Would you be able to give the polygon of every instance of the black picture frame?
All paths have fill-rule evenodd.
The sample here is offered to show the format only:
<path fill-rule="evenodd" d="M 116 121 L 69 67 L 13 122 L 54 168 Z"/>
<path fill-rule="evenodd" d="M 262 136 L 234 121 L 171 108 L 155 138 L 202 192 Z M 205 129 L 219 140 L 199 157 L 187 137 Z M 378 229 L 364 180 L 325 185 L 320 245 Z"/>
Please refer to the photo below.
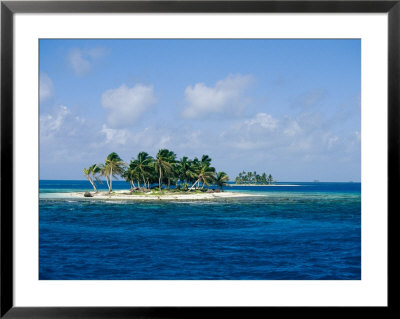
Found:
<path fill-rule="evenodd" d="M 308 314 L 312 311 L 317 313 L 328 312 L 334 315 L 342 311 L 356 310 L 368 314 L 376 312 L 387 314 L 393 310 L 393 295 L 389 289 L 393 287 L 388 280 L 388 307 L 382 307 L 314 307 L 154 307 L 15 307 L 13 301 L 13 151 L 13 17 L 15 13 L 111 13 L 134 12 L 184 13 L 239 12 L 254 13 L 258 12 L 281 13 L 376 13 L 388 13 L 388 129 L 388 211 L 383 213 L 388 213 L 388 273 L 393 282 L 393 264 L 390 255 L 393 245 L 393 215 L 400 211 L 397 204 L 399 177 L 400 109 L 400 1 L 361 0 L 349 1 L 343 0 L 325 1 L 317 0 L 299 1 L 261 0 L 259 1 L 1 1 L 1 176 L 1 285 L 0 296 L 1 300 L 0 316 L 6 318 L 182 318 L 237 315 L 248 318 L 292 312 L 299 316 Z"/>

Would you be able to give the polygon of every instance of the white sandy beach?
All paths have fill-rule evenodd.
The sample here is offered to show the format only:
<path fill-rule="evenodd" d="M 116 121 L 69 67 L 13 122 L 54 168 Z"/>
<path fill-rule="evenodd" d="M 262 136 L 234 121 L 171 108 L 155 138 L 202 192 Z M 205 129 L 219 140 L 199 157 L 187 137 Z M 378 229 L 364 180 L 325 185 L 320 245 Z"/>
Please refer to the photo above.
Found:
<path fill-rule="evenodd" d="M 84 197 L 84 192 L 58 193 L 52 193 L 51 198 L 79 199 L 98 200 L 134 200 L 138 201 L 143 200 L 205 200 L 223 198 L 233 198 L 248 197 L 263 196 L 244 193 L 234 192 L 225 192 L 227 191 L 216 193 L 191 193 L 191 192 L 175 194 L 173 193 L 168 193 L 161 195 L 151 194 L 151 192 L 144 194 L 130 194 L 129 191 L 123 190 L 113 191 L 112 195 L 105 192 L 101 192 L 97 193 L 91 192 L 94 197 Z"/>

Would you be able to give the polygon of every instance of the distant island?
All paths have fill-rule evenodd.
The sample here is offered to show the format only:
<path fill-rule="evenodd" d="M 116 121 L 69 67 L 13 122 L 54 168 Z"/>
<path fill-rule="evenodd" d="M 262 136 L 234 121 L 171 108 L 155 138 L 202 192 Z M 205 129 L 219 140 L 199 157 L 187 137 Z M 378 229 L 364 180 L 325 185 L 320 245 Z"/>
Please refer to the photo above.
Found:
<path fill-rule="evenodd" d="M 240 184 L 263 185 L 270 185 L 276 182 L 273 178 L 271 174 L 267 175 L 266 173 L 262 173 L 260 176 L 256 171 L 252 172 L 248 172 L 242 171 L 235 179 L 235 184 Z"/>

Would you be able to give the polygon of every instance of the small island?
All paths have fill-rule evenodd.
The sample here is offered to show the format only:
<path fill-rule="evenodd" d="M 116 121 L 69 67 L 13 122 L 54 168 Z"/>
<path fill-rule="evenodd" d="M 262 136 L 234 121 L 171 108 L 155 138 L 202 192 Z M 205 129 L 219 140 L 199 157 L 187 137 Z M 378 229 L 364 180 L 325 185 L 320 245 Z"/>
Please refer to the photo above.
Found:
<path fill-rule="evenodd" d="M 248 172 L 242 171 L 235 179 L 235 184 L 240 185 L 252 185 L 256 186 L 265 185 L 272 185 L 272 184 L 277 182 L 272 176 L 270 173 L 267 177 L 267 174 L 265 172 L 260 175 L 255 171 L 253 172 Z"/>
<path fill-rule="evenodd" d="M 190 160 L 186 155 L 178 160 L 175 153 L 167 149 L 160 149 L 154 158 L 146 152 L 139 152 L 136 158 L 132 158 L 129 163 L 124 162 L 117 153 L 113 152 L 108 155 L 103 164 L 95 164 L 83 169 L 83 173 L 93 187 L 93 192 L 78 192 L 68 193 L 67 197 L 72 198 L 117 199 L 151 200 L 200 199 L 230 198 L 256 196 L 258 195 L 244 193 L 223 191 L 230 177 L 225 172 L 216 170 L 211 164 L 212 159 L 207 155 L 203 155 L 200 159 L 196 157 Z M 113 178 L 122 178 L 131 185 L 129 190 L 113 190 Z M 106 182 L 108 191 L 99 192 L 98 184 L 103 182 L 102 177 Z"/>

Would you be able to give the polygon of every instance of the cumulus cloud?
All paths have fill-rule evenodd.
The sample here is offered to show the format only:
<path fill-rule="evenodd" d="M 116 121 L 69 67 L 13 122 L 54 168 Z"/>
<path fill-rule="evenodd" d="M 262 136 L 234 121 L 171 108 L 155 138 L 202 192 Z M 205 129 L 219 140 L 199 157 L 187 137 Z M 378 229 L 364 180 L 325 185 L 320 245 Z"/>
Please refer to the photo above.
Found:
<path fill-rule="evenodd" d="M 101 131 L 101 133 L 105 135 L 105 143 L 121 144 L 124 145 L 130 137 L 130 134 L 128 130 L 124 129 L 113 129 L 106 126 L 108 125 L 103 124 Z"/>
<path fill-rule="evenodd" d="M 248 126 L 258 126 L 264 129 L 268 129 L 268 130 L 272 131 L 276 129 L 278 125 L 278 120 L 274 118 L 270 115 L 265 113 L 258 113 L 254 118 L 250 119 L 244 121 L 244 124 Z"/>
<path fill-rule="evenodd" d="M 263 150 L 267 147 L 272 147 L 276 140 L 281 134 L 283 124 L 280 123 L 280 121 L 269 114 L 261 112 L 251 118 L 239 121 L 235 123 L 228 129 L 221 133 L 222 143 L 228 143 L 233 149 L 240 150 Z"/>
<path fill-rule="evenodd" d="M 182 114 L 184 118 L 203 118 L 211 114 L 223 113 L 229 115 L 240 115 L 247 101 L 244 97 L 244 91 L 249 87 L 254 77 L 250 75 L 231 74 L 224 79 L 217 82 L 214 87 L 210 87 L 202 83 L 198 83 L 193 86 L 188 86 L 185 90 L 185 98 L 187 105 Z"/>
<path fill-rule="evenodd" d="M 46 167 L 54 165 L 54 169 L 59 169 L 60 163 L 79 163 L 93 157 L 93 150 L 91 144 L 95 141 L 104 140 L 103 136 L 100 135 L 95 127 L 97 123 L 83 117 L 64 105 L 59 105 L 53 107 L 50 111 L 40 114 L 40 165 L 46 165 Z M 82 166 L 75 167 L 73 174 L 81 172 Z M 54 176 L 48 176 L 50 179 Z M 63 176 L 68 176 L 68 173 Z"/>
<path fill-rule="evenodd" d="M 301 128 L 296 120 L 291 120 L 293 121 L 289 121 L 289 122 L 283 131 L 284 134 L 288 136 L 295 136 L 301 133 L 302 129 Z"/>
<path fill-rule="evenodd" d="M 55 114 L 44 114 L 40 116 L 40 135 L 45 138 L 47 137 L 51 137 L 56 133 L 61 130 L 62 127 L 65 122 L 67 117 L 71 114 L 70 110 L 65 106 L 59 106 L 54 113 Z"/>
<path fill-rule="evenodd" d="M 109 147 L 115 147 L 116 144 L 119 150 L 123 153 L 129 154 L 129 156 L 133 156 L 135 152 L 144 151 L 154 154 L 161 148 L 170 148 L 176 150 L 182 137 L 178 132 L 172 128 L 162 128 L 155 126 L 146 127 L 139 130 L 135 128 L 124 128 L 120 129 L 112 128 L 105 124 L 103 124 L 98 132 L 99 134 L 97 140 L 89 145 L 90 147 L 103 150 L 108 149 L 113 150 Z"/>
<path fill-rule="evenodd" d="M 251 118 L 239 121 L 223 132 L 221 136 L 220 144 L 229 146 L 234 151 L 239 152 L 242 150 L 251 150 L 253 155 L 262 158 L 294 158 L 298 161 L 307 158 L 319 156 L 327 156 L 333 152 L 343 149 L 346 141 L 341 139 L 334 130 L 324 127 L 324 120 L 316 114 L 312 113 L 304 113 L 297 117 L 293 118 L 286 116 L 278 119 L 267 113 L 259 113 Z"/>
<path fill-rule="evenodd" d="M 106 50 L 103 48 L 98 48 L 84 49 L 74 48 L 69 51 L 67 58 L 68 61 L 73 70 L 76 75 L 81 76 L 88 74 L 92 69 L 94 63 L 105 55 L 106 55 Z"/>
<path fill-rule="evenodd" d="M 40 115 L 40 129 L 41 145 L 46 142 L 58 140 L 61 147 L 67 139 L 75 139 L 82 136 L 86 135 L 89 130 L 90 125 L 86 122 L 86 119 L 73 113 L 69 108 L 63 105 L 60 105 L 53 108 L 52 112 L 45 113 Z"/>
<path fill-rule="evenodd" d="M 53 96 L 54 88 L 53 82 L 52 81 L 50 77 L 45 73 L 41 73 L 40 76 L 40 83 L 39 88 L 40 98 L 40 102 L 43 102 Z"/>
<path fill-rule="evenodd" d="M 130 88 L 125 85 L 122 85 L 118 88 L 108 90 L 102 94 L 101 102 L 103 107 L 109 111 L 107 119 L 109 128 L 119 128 L 131 127 L 140 117 L 144 113 L 153 106 L 156 102 L 153 91 L 153 86 L 147 86 L 138 84 L 131 88 Z"/>

